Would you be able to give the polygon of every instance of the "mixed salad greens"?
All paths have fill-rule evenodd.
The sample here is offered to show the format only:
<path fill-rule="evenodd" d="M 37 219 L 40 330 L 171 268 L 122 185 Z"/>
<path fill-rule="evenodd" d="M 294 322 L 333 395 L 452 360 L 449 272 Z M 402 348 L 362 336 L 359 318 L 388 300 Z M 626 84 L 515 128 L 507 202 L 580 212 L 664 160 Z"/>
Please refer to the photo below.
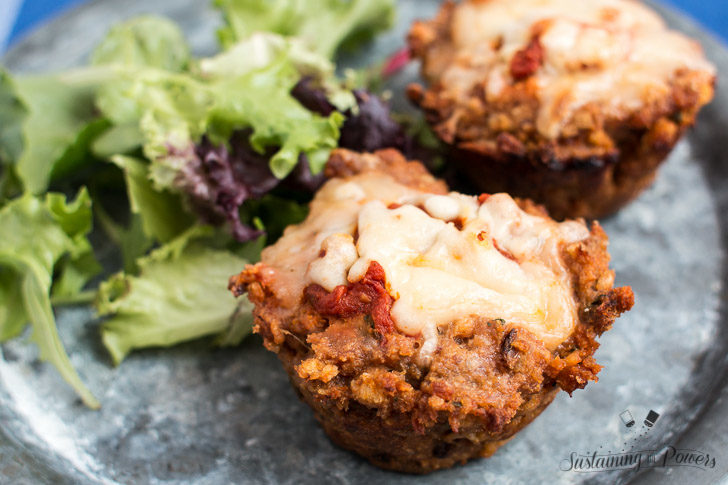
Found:
<path fill-rule="evenodd" d="M 193 58 L 179 28 L 169 20 L 146 15 L 115 26 L 93 52 L 88 66 L 53 74 L 16 76 L 0 70 L 0 342 L 20 336 L 29 324 L 40 358 L 51 362 L 90 408 L 100 406 L 71 364 L 57 332 L 53 306 L 93 302 L 101 321 L 101 339 L 117 365 L 134 349 L 167 345 L 211 335 L 219 345 L 235 345 L 251 331 L 251 305 L 244 299 L 236 301 L 226 289 L 227 277 L 258 258 L 262 246 L 276 239 L 287 225 L 304 219 L 311 192 L 322 182 L 321 171 L 331 150 L 338 146 L 366 150 L 391 146 L 406 148 L 408 139 L 381 99 L 336 76 L 333 58 L 339 50 L 357 45 L 393 23 L 394 0 L 326 0 L 312 4 L 303 0 L 214 0 L 226 22 L 219 32 L 222 51 L 212 58 Z M 95 254 L 110 243 L 116 260 L 102 270 Z M 102 275 L 123 270 L 103 280 Z"/>

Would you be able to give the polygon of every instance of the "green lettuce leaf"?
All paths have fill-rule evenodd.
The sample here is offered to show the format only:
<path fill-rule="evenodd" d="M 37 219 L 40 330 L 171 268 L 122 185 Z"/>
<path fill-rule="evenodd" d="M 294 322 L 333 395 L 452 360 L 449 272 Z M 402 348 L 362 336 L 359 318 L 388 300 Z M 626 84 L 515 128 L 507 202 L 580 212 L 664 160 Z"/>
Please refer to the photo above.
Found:
<path fill-rule="evenodd" d="M 141 147 L 144 141 L 144 138 L 139 128 L 138 123 L 129 123 L 131 124 L 114 125 L 96 139 L 92 145 L 91 150 L 94 156 L 100 159 L 109 159 L 115 155 L 124 155 L 132 153 Z"/>
<path fill-rule="evenodd" d="M 22 152 L 24 143 L 22 131 L 23 123 L 27 115 L 27 110 L 17 93 L 16 88 L 12 79 L 6 71 L 0 69 L 0 164 L 8 164 L 12 163 L 19 158 Z"/>
<path fill-rule="evenodd" d="M 155 190 L 150 179 L 149 164 L 145 161 L 125 156 L 118 155 L 112 157 L 112 161 L 124 171 L 131 211 L 140 216 L 144 233 L 155 242 L 165 243 L 170 241 L 184 232 L 194 223 L 194 218 L 184 210 L 180 196 L 169 192 L 165 190 L 161 191 Z"/>
<path fill-rule="evenodd" d="M 227 143 L 233 131 L 250 130 L 250 143 L 257 152 L 264 153 L 273 150 L 269 166 L 276 177 L 283 178 L 294 168 L 301 154 L 306 155 L 314 174 L 322 169 L 330 152 L 337 144 L 343 117 L 338 111 L 324 117 L 307 110 L 291 96 L 290 91 L 303 76 L 319 79 L 322 85 L 331 86 L 332 101 L 342 110 L 355 104 L 352 94 L 341 89 L 335 81 L 333 65 L 325 59 L 303 48 L 300 43 L 269 34 L 261 34 L 218 56 L 199 61 L 200 71 L 178 72 L 149 68 L 127 71 L 99 94 L 97 104 L 102 113 L 116 125 L 138 125 L 144 140 L 144 155 L 152 161 L 151 174 L 157 189 L 171 188 L 194 154 L 194 147 L 205 135 L 216 144 Z"/>
<path fill-rule="evenodd" d="M 99 118 L 95 105 L 95 95 L 100 85 L 115 78 L 114 71 L 104 68 L 87 68 L 55 75 L 16 77 L 16 92 L 28 111 L 22 127 L 23 151 L 15 161 L 17 174 L 27 190 L 35 194 L 41 194 L 46 191 L 51 180 L 75 171 L 90 159 L 89 148 L 92 142 L 109 127 L 109 123 Z"/>
<path fill-rule="evenodd" d="M 248 261 L 225 249 L 216 249 L 198 239 L 213 234 L 208 227 L 195 227 L 168 244 L 154 251 L 139 261 L 140 272 L 138 276 L 119 273 L 100 285 L 97 307 L 100 316 L 112 316 L 102 326 L 102 340 L 117 365 L 133 350 L 148 347 L 165 347 L 209 335 L 219 335 L 219 344 L 235 345 L 250 332 L 252 319 L 250 303 L 245 299 L 237 301 L 227 289 L 227 282 L 230 276 L 243 267 Z"/>
<path fill-rule="evenodd" d="M 214 4 L 222 11 L 226 25 L 218 32 L 219 39 L 224 48 L 228 48 L 238 41 L 246 38 L 255 32 L 266 31 L 288 36 L 301 38 L 310 48 L 329 59 L 343 46 L 352 47 L 373 37 L 378 32 L 392 26 L 394 18 L 394 0 L 321 0 L 314 3 L 304 0 L 215 0 Z"/>
<path fill-rule="evenodd" d="M 265 229 L 265 239 L 268 244 L 274 242 L 281 237 L 284 231 L 288 226 L 300 223 L 305 219 L 308 214 L 308 204 L 296 202 L 296 201 L 270 194 L 266 194 L 263 198 L 247 200 L 241 209 L 241 219 L 247 221 L 247 220 L 258 221 L 261 229 Z"/>
<path fill-rule="evenodd" d="M 273 33 L 261 32 L 253 35 L 233 45 L 230 49 L 213 57 L 200 60 L 199 65 L 203 76 L 207 78 L 224 79 L 244 75 L 270 65 L 280 58 L 285 58 L 295 69 L 295 79 L 306 78 L 314 80 L 326 92 L 330 102 L 341 112 L 357 106 L 355 97 L 349 88 L 349 82 L 342 83 L 335 75 L 335 65 L 328 59 L 309 49 L 303 41 L 297 38 L 287 38 Z"/>
<path fill-rule="evenodd" d="M 170 20 L 160 17 L 148 15 L 143 15 L 116 25 L 109 31 L 104 39 L 95 49 L 91 57 L 91 65 L 99 65 L 116 64 L 126 66 L 153 67 L 173 71 L 181 71 L 186 69 L 191 59 L 189 47 L 179 27 Z"/>
<path fill-rule="evenodd" d="M 91 230 L 91 200 L 84 188 L 73 203 L 67 203 L 62 194 L 49 194 L 43 199 L 27 194 L 10 202 L 0 210 L 0 225 L 3 229 L 3 237 L 0 241 L 0 301 L 8 305 L 0 314 L 0 336 L 5 339 L 17 336 L 29 320 L 33 329 L 31 339 L 39 346 L 40 358 L 53 364 L 62 376 L 89 407 L 97 408 L 99 403 L 85 386 L 71 364 L 58 335 L 50 297 L 54 271 L 60 274 L 56 281 L 64 281 L 63 273 L 73 268 L 73 282 L 64 283 L 61 292 L 67 294 L 72 291 L 77 291 L 100 269 L 93 259 L 91 247 L 85 235 Z"/>
<path fill-rule="evenodd" d="M 244 75 L 267 66 L 280 57 L 288 58 L 300 76 L 312 76 L 317 78 L 333 75 L 335 67 L 331 61 L 312 51 L 300 39 L 288 38 L 268 32 L 260 32 L 232 45 L 228 50 L 209 58 L 200 59 L 200 69 L 205 77 L 226 78 Z"/>
<path fill-rule="evenodd" d="M 301 153 L 306 154 L 312 173 L 318 173 L 323 169 L 330 152 L 338 143 L 339 129 L 345 118 L 340 112 L 335 112 L 326 118 L 313 113 L 302 106 L 290 95 L 290 91 L 301 77 L 286 57 L 266 67 L 239 78 L 225 78 L 214 83 L 219 89 L 217 98 L 210 112 L 210 128 L 208 132 L 213 142 L 221 142 L 229 139 L 235 129 L 252 128 L 250 140 L 252 147 L 262 154 L 270 147 L 279 147 L 270 160 L 270 167 L 275 177 L 284 178 L 295 166 Z"/>
<path fill-rule="evenodd" d="M 144 230 L 142 218 L 137 214 L 132 213 L 128 224 L 126 227 L 118 222 L 112 217 L 98 204 L 95 207 L 95 214 L 100 226 L 112 242 L 118 247 L 121 254 L 123 271 L 135 275 L 138 271 L 138 259 L 148 252 L 154 245 L 154 240 L 147 235 Z"/>
<path fill-rule="evenodd" d="M 16 173 L 26 189 L 35 194 L 45 193 L 50 182 L 71 174 L 95 159 L 90 149 L 95 140 L 110 128 L 110 122 L 100 117 L 96 104 L 96 96 L 118 82 L 119 77 L 143 68 L 157 68 L 172 72 L 186 69 L 190 61 L 189 49 L 178 27 L 170 21 L 161 18 L 145 16 L 120 24 L 112 29 L 92 54 L 92 66 L 50 75 L 17 76 L 13 87 L 7 74 L 0 71 L 0 159 L 16 165 Z"/>
<path fill-rule="evenodd" d="M 19 335 L 26 326 L 28 319 L 23 302 L 21 289 L 18 283 L 20 280 L 20 275 L 11 266 L 2 266 L 0 269 L 0 341 L 5 341 L 13 338 Z"/>
<path fill-rule="evenodd" d="M 189 47 L 179 27 L 169 20 L 161 17 L 147 15 L 134 18 L 113 27 L 91 55 L 91 64 L 97 66 L 114 66 L 119 75 L 113 81 L 100 87 L 96 100 L 97 107 L 114 123 L 113 127 L 97 139 L 92 148 L 94 154 L 102 158 L 109 158 L 114 155 L 130 153 L 144 144 L 144 137 L 140 130 L 139 121 L 143 113 L 139 109 L 139 104 L 134 98 L 134 79 L 137 73 L 147 68 L 172 73 L 185 71 L 190 67 L 191 59 Z"/>

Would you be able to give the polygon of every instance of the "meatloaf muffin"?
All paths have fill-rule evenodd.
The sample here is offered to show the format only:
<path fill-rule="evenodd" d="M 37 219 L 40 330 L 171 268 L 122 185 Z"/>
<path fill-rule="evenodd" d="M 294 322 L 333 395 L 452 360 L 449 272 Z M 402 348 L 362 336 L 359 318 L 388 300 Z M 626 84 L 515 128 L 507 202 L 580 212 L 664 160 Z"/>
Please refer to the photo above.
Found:
<path fill-rule="evenodd" d="M 310 405 L 329 436 L 341 446 L 359 453 L 379 467 L 421 474 L 490 454 L 538 415 L 561 389 L 570 393 L 596 379 L 600 368 L 592 356 L 598 345 L 594 339 L 610 327 L 617 316 L 634 304 L 631 288 L 613 288 L 614 274 L 608 269 L 607 237 L 596 222 L 590 232 L 582 221 L 554 222 L 539 206 L 501 194 L 472 197 L 451 192 L 416 162 L 408 162 L 394 149 L 365 155 L 342 150 L 334 151 L 325 171 L 330 179 L 313 199 L 307 220 L 288 229 L 277 243 L 265 249 L 260 263 L 248 266 L 229 283 L 236 296 L 246 293 L 255 306 L 255 331 L 263 337 L 265 346 L 279 356 L 302 400 Z"/>
<path fill-rule="evenodd" d="M 460 3 L 446 2 L 433 20 L 413 24 L 408 39 L 413 56 L 422 60 L 422 74 L 429 87 L 412 84 L 408 89 L 408 96 L 423 109 L 428 122 L 451 150 L 453 163 L 481 190 L 527 197 L 545 205 L 553 217 L 602 217 L 619 209 L 652 183 L 658 167 L 688 127 L 692 125 L 700 108 L 713 98 L 715 69 L 705 58 L 698 43 L 666 28 L 660 16 L 636 0 L 465 0 Z"/>

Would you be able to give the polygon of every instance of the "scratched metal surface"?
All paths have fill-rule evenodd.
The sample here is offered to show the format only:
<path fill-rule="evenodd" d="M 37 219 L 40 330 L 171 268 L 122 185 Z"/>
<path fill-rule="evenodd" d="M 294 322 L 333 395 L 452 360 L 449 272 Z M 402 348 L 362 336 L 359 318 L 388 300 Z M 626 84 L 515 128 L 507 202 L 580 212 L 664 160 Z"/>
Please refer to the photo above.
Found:
<path fill-rule="evenodd" d="M 306 406 L 298 401 L 274 355 L 265 351 L 255 336 L 235 350 L 217 350 L 193 344 L 169 350 L 138 352 L 114 370 L 98 339 L 98 323 L 88 308 L 60 311 L 58 324 L 74 364 L 104 405 L 98 413 L 84 408 L 51 368 L 38 362 L 34 350 L 20 340 L 2 346 L 0 365 L 0 480 L 16 483 L 368 483 L 552 483 L 625 483 L 638 478 L 649 483 L 712 483 L 728 475 L 728 387 L 726 383 L 728 332 L 725 327 L 725 248 L 728 232 L 728 165 L 722 148 L 728 129 L 728 91 L 720 83 L 715 102 L 702 113 L 698 127 L 676 148 L 653 187 L 618 215 L 604 222 L 619 283 L 632 285 L 638 298 L 635 308 L 604 336 L 596 359 L 605 366 L 599 381 L 570 398 L 563 392 L 543 415 L 491 458 L 424 477 L 415 477 L 382 471 L 330 443 Z M 214 30 L 220 19 L 198 0 L 128 0 L 124 2 L 98 0 L 58 19 L 29 36 L 8 53 L 4 62 L 14 72 L 47 71 L 79 64 L 112 23 L 141 12 L 165 13 L 181 24 L 198 55 L 215 52 Z M 669 445 L 694 449 L 716 456 L 716 467 L 706 470 L 685 467 L 588 473 L 568 472 L 570 453 L 618 453 L 622 450 L 656 450 Z M 361 65 L 402 47 L 404 33 L 412 18 L 432 15 L 438 1 L 401 0 L 398 26 L 350 63 Z M 687 20 L 665 11 L 670 23 L 700 39 L 725 80 L 728 76 L 728 51 Z M 395 101 L 400 105 L 401 87 L 417 73 L 411 68 L 391 83 Z M 638 423 L 627 429 L 618 415 L 628 409 Z M 651 408 L 661 415 L 650 429 L 642 421 Z"/>

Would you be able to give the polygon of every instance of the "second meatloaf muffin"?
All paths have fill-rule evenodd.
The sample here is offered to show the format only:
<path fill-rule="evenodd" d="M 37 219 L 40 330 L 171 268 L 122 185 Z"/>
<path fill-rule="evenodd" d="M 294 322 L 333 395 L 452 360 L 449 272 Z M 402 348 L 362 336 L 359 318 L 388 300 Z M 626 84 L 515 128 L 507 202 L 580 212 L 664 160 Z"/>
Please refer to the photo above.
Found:
<path fill-rule="evenodd" d="M 414 23 L 409 35 L 409 44 L 414 56 L 422 60 L 422 73 L 429 87 L 410 85 L 408 95 L 421 107 L 438 136 L 452 148 L 452 160 L 481 191 L 503 191 L 545 204 L 552 216 L 597 218 L 610 214 L 629 202 L 653 181 L 657 168 L 696 117 L 700 108 L 712 99 L 715 69 L 705 58 L 698 43 L 666 28 L 660 16 L 635 0 L 466 0 L 457 4 L 447 1 L 433 20 Z"/>
<path fill-rule="evenodd" d="M 255 306 L 255 331 L 263 336 L 265 347 L 277 353 L 302 399 L 312 407 L 327 433 L 335 442 L 366 457 L 377 466 L 422 474 L 491 453 L 543 411 L 561 388 L 570 393 L 595 379 L 600 367 L 592 356 L 598 345 L 594 339 L 610 327 L 617 316 L 632 307 L 633 296 L 630 288 L 613 288 L 614 274 L 608 268 L 607 237 L 596 222 L 590 232 L 582 221 L 555 222 L 533 203 L 515 201 L 506 194 L 472 197 L 450 192 L 418 163 L 407 161 L 395 150 L 363 155 L 338 149 L 325 168 L 330 179 L 314 197 L 307 220 L 288 229 L 277 243 L 263 251 L 261 263 L 249 266 L 229 283 L 236 296 L 246 293 Z"/>

